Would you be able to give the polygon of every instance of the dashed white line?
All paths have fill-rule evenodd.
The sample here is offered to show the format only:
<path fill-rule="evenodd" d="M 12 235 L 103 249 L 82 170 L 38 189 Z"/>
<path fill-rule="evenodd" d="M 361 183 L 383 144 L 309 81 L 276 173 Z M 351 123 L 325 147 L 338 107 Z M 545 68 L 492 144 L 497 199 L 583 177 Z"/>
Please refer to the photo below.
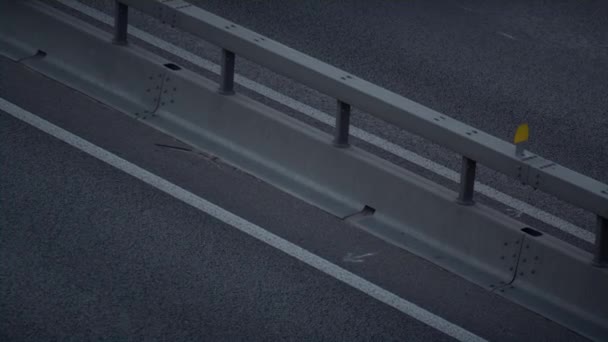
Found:
<path fill-rule="evenodd" d="M 460 341 L 484 341 L 486 340 L 463 328 L 448 321 L 338 266 L 220 207 L 172 183 L 77 136 L 1 98 L 0 99 L 0 109 L 50 135 L 110 165 L 199 210 L 204 212 L 245 233 L 322 272 L 419 321 Z"/>
<path fill-rule="evenodd" d="M 475 182 L 475 188 L 477 192 L 506 205 L 520 212 L 590 243 L 595 242 L 595 234 L 579 227 L 565 220 L 479 182 Z M 459 173 L 442 165 L 432 161 L 387 140 L 351 125 L 351 135 L 381 149 L 452 181 L 459 182 Z M 330 126 L 335 126 L 334 117 L 314 108 L 273 90 L 265 86 L 240 75 L 235 75 L 235 82 L 246 88 L 251 90 L 274 101 Z M 221 69 L 219 65 L 205 59 L 130 25 L 129 34 L 149 44 L 179 57 L 212 73 L 219 74 Z M 73 0 L 56 0 L 62 4 L 108 25 L 113 25 L 113 18 L 100 11 Z"/>

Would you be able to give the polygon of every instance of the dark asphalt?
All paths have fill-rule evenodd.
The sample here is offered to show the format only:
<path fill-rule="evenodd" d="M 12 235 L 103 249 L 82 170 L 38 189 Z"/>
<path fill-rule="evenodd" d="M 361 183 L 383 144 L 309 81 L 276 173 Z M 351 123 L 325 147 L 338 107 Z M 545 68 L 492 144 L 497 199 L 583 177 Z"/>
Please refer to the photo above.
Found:
<path fill-rule="evenodd" d="M 377 340 L 448 341 L 446 336 L 336 280 L 327 276 L 236 230 L 25 124 L 4 113 L 0 114 L 2 167 L 2 239 L 0 243 L 1 281 L 0 329 L 4 341 L 99 340 L 222 340 L 272 341 L 279 340 L 325 340 L 338 341 Z"/>
<path fill-rule="evenodd" d="M 378 1 L 346 0 L 329 2 L 320 0 L 286 1 L 205 0 L 193 2 L 199 6 L 292 47 L 504 139 L 511 140 L 516 125 L 527 121 L 531 127 L 531 151 L 604 182 L 608 182 L 608 114 L 607 84 L 608 68 L 608 4 L 597 1 L 566 1 L 546 3 L 518 1 Z M 478 173 L 479 180 L 497 189 L 589 230 L 595 227 L 595 216 L 518 183 L 481 166 Z M 355 110 L 353 124 L 455 170 L 460 170 L 460 156 Z M 335 112 L 334 100 L 239 58 L 236 70 L 243 75 L 330 114 Z M 131 10 L 131 23 L 216 63 L 220 54 L 217 48 L 189 35 L 169 28 L 150 18 Z M 511 210 L 502 204 L 480 196 L 479 200 L 540 229 L 587 249 L 591 246 L 569 236 L 535 219 Z M 355 144 L 453 189 L 455 184 L 356 139 Z M 328 128 L 274 102 L 243 89 L 238 90 L 324 130 Z M 216 77 L 178 58 L 134 40 L 164 56 L 212 78 Z M 112 1 L 87 0 L 82 1 L 112 14 Z"/>
<path fill-rule="evenodd" d="M 444 335 L 291 258 L 81 152 L 9 116 L 0 111 L 0 339 L 4 340 L 153 340 L 411 340 L 432 341 L 446 339 Z M 21 66 L 0 57 L 0 96 L 262 227 L 422 307 L 491 341 L 574 341 L 585 340 L 569 330 L 357 229 L 205 154 L 160 146 L 188 147 L 171 138 Z M 345 255 L 356 254 L 377 253 L 362 263 L 345 262 Z"/>

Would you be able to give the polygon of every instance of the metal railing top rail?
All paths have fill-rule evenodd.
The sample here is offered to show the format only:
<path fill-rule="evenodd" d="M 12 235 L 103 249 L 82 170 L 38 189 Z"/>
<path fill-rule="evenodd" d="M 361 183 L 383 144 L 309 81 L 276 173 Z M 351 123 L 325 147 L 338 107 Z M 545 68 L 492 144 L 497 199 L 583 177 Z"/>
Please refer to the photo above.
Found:
<path fill-rule="evenodd" d="M 463 176 L 461 183 L 474 180 L 475 161 L 482 164 L 598 215 L 598 222 L 604 222 L 608 215 L 608 185 L 564 167 L 527 151 L 523 155 L 515 154 L 515 145 L 483 132 L 399 95 L 286 46 L 181 0 L 119 0 L 117 4 L 117 26 L 119 6 L 131 6 L 173 27 L 181 29 L 224 49 L 224 69 L 228 68 L 228 74 L 224 74 L 224 81 L 231 83 L 234 70 L 234 54 L 239 55 L 292 79 L 337 99 L 340 104 L 352 105 L 385 121 L 439 144 L 464 156 L 463 173 L 472 169 L 473 175 Z M 338 122 L 348 130 L 348 120 L 343 117 L 349 113 L 344 106 L 340 106 Z M 470 191 L 473 184 L 464 184 Z M 231 93 L 231 89 L 224 89 L 223 93 Z"/>

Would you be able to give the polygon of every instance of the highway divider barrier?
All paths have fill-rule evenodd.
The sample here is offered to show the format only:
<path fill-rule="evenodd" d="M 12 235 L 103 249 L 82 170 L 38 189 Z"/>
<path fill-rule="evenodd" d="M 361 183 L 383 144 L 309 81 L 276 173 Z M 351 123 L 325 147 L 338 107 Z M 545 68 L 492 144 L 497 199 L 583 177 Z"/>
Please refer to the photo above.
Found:
<path fill-rule="evenodd" d="M 298 53 L 288 56 L 289 48 L 180 1 L 127 0 L 116 4 L 116 30 L 110 34 L 38 1 L 3 1 L 0 5 L 0 53 L 33 69 L 70 86 L 139 120 L 211 154 L 341 218 L 348 218 L 356 226 L 419 255 L 500 295 L 510 298 L 591 338 L 599 339 L 608 334 L 608 269 L 602 268 L 605 235 L 599 234 L 595 256 L 540 232 L 497 211 L 474 202 L 472 197 L 476 162 L 482 162 L 534 186 L 557 195 L 597 214 L 599 223 L 608 215 L 608 195 L 601 192 L 606 186 L 526 151 L 523 157 L 516 155 L 514 146 L 343 72 Z M 445 145 L 450 138 L 458 152 L 463 154 L 463 168 L 460 193 L 456 193 L 347 143 L 350 105 L 384 113 L 381 118 Z M 280 72 L 337 97 L 336 133 L 332 136 L 233 91 L 235 57 L 241 52 L 254 61 L 270 58 Z M 157 17 L 166 24 L 200 34 L 202 26 L 212 42 L 224 44 L 222 77 L 219 85 L 174 63 L 130 44 L 127 35 L 128 5 L 134 6 Z M 603 232 L 606 224 L 598 224 L 598 232 Z M 556 187 L 565 187 L 566 195 Z"/>

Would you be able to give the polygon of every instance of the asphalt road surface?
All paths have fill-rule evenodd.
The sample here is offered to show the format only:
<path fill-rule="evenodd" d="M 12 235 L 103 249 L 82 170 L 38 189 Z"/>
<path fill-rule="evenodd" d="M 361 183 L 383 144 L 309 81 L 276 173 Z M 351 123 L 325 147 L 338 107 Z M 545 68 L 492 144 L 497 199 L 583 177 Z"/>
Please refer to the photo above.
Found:
<path fill-rule="evenodd" d="M 194 151 L 182 143 L 16 63 L 0 57 L 0 97 L 200 197 L 325 260 L 325 265 L 340 268 L 377 286 L 376 290 L 354 289 L 352 284 L 302 258 L 295 258 L 194 207 L 18 119 L 3 106 L 0 115 L 0 333 L 1 341 L 84 340 L 223 340 L 328 340 L 332 341 L 385 340 L 429 341 L 454 340 L 454 336 L 431 327 L 447 319 L 449 329 L 456 328 L 492 341 L 579 341 L 586 340 L 569 330 L 389 244 L 375 238 L 318 209 L 300 201 L 206 154 Z M 429 324 L 420 323 L 411 310 L 399 309 L 368 293 L 394 293 L 393 302 L 412 302 L 430 315 Z"/>
<path fill-rule="evenodd" d="M 446 336 L 355 290 L 239 232 L 225 224 L 71 147 L 3 113 L 1 119 L 3 130 L 2 155 L 11 163 L 5 163 L 2 182 L 4 204 L 1 255 L 4 278 L 1 284 L 3 341 L 86 340 L 101 338 L 108 340 L 238 340 L 360 340 L 364 339 L 438 341 L 449 340 Z"/>

